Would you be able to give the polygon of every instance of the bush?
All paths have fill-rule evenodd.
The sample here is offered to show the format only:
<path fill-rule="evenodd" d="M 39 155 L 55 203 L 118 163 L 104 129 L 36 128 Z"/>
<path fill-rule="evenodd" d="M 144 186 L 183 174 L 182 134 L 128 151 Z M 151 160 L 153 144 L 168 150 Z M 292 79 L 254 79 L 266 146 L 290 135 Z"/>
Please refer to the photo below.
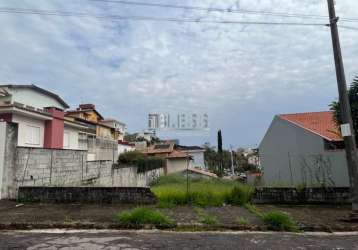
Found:
<path fill-rule="evenodd" d="M 281 231 L 298 231 L 298 227 L 294 220 L 287 214 L 279 211 L 272 211 L 262 215 L 263 220 L 270 230 Z"/>
<path fill-rule="evenodd" d="M 146 156 L 142 153 L 137 151 L 129 151 L 131 152 L 126 152 L 119 155 L 118 160 L 118 164 L 121 165 L 136 165 L 138 160 L 140 159 L 144 159 L 145 157 Z"/>
<path fill-rule="evenodd" d="M 131 152 L 126 152 L 118 156 L 118 164 L 119 166 L 124 165 L 129 166 L 127 165 L 132 165 L 137 166 L 137 173 L 141 173 L 155 169 L 164 167 L 164 160 L 158 157 L 148 156 L 140 152 L 136 151 L 129 151 Z"/>
<path fill-rule="evenodd" d="M 119 214 L 118 213 L 117 219 L 118 217 L 119 222 L 125 225 L 142 225 L 149 224 L 162 226 L 165 225 L 167 226 L 172 225 L 175 223 L 173 221 L 158 211 L 154 210 L 154 209 L 142 207 L 138 207 L 130 211 L 126 211 Z"/>
<path fill-rule="evenodd" d="M 141 173 L 155 169 L 164 167 L 164 163 L 163 159 L 156 157 L 146 157 L 137 160 L 137 173 Z"/>
<path fill-rule="evenodd" d="M 187 187 L 186 178 L 181 175 L 175 174 L 160 177 L 157 183 L 151 188 L 161 203 L 167 204 L 180 205 L 188 204 L 188 203 L 199 206 L 219 206 L 225 203 L 234 204 L 244 204 L 250 200 L 252 192 L 251 191 L 252 189 L 235 181 L 212 179 L 211 180 L 205 179 L 198 179 L 189 182 L 189 193 L 187 193 Z"/>

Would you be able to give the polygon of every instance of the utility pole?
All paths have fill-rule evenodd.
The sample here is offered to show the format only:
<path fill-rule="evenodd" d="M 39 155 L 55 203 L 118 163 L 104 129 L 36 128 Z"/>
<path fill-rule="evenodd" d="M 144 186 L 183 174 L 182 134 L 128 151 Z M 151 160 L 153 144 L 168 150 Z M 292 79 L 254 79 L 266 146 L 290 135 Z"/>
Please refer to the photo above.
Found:
<path fill-rule="evenodd" d="M 341 124 L 341 130 L 344 140 L 348 170 L 351 191 L 352 205 L 352 219 L 358 218 L 358 184 L 357 177 L 358 158 L 356 145 L 353 127 L 350 105 L 347 92 L 347 87 L 342 56 L 338 31 L 337 23 L 339 19 L 336 15 L 335 10 L 335 4 L 334 0 L 327 0 L 328 4 L 329 17 L 333 48 L 335 63 L 336 73 L 339 95 L 339 99 L 341 115 L 341 119 L 343 124 Z"/>
<path fill-rule="evenodd" d="M 230 146 L 231 160 L 231 168 L 232 176 L 236 175 L 235 174 L 234 169 L 234 164 L 233 149 L 231 144 Z"/>

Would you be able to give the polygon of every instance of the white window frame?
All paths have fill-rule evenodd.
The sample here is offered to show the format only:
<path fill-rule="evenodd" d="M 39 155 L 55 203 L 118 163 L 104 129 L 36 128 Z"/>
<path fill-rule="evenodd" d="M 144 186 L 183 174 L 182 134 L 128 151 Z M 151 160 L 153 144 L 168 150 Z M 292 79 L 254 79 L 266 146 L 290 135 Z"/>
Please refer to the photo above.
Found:
<path fill-rule="evenodd" d="M 38 146 L 42 143 L 40 142 L 41 136 L 41 129 L 39 126 L 29 125 L 27 123 L 26 128 L 26 139 L 25 144 L 30 145 L 34 145 Z"/>

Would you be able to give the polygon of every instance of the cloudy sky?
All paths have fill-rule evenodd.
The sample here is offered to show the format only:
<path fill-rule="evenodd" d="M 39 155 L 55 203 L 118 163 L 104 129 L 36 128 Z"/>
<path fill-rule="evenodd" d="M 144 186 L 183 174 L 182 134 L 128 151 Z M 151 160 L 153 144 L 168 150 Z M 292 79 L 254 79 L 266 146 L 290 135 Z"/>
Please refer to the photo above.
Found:
<path fill-rule="evenodd" d="M 58 93 L 74 108 L 79 103 L 95 103 L 99 111 L 106 116 L 117 118 L 126 123 L 130 132 L 139 131 L 146 127 L 148 113 L 155 111 L 186 111 L 207 112 L 210 117 L 211 133 L 207 136 L 172 134 L 166 136 L 181 138 L 182 143 L 199 144 L 209 141 L 214 144 L 217 130 L 222 128 L 224 144 L 245 147 L 258 145 L 275 114 L 327 110 L 329 103 L 337 98 L 337 92 L 329 28 L 322 26 L 287 26 L 168 22 L 121 20 L 0 13 L 1 30 L 0 35 L 0 83 L 33 83 Z M 34 9 L 88 13 L 92 15 L 144 16 L 164 18 L 193 19 L 203 21 L 216 20 L 275 22 L 328 23 L 326 20 L 275 17 L 271 16 L 147 7 L 86 0 L 0 0 L 0 8 Z M 142 2 L 177 4 L 195 6 L 320 15 L 327 15 L 326 0 L 203 0 L 147 0 Z M 349 83 L 358 73 L 358 30 L 341 28 L 340 32 L 347 79 Z M 337 15 L 343 17 L 358 18 L 358 2 L 354 0 L 337 0 Z M 344 22 L 340 25 L 358 27 L 358 22 Z"/>

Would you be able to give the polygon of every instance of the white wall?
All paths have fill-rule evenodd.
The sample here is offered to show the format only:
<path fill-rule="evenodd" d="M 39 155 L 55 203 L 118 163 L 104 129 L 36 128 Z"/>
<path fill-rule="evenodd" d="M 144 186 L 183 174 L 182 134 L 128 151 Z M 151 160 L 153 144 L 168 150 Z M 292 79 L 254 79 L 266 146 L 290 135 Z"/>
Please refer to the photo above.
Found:
<path fill-rule="evenodd" d="M 66 149 L 72 149 L 76 150 L 79 149 L 79 145 L 78 140 L 79 142 L 79 132 L 75 129 L 65 126 L 64 131 L 64 143 L 63 148 Z"/>
<path fill-rule="evenodd" d="M 38 120 L 31 118 L 14 114 L 12 120 L 13 122 L 18 124 L 18 146 L 31 147 L 43 147 L 44 145 L 44 132 L 45 122 L 41 120 Z M 38 143 L 29 143 L 29 137 L 31 137 L 31 129 L 33 129 L 34 128 L 38 128 L 39 134 Z"/>
<path fill-rule="evenodd" d="M 187 169 L 187 160 L 184 158 L 174 158 L 170 159 L 167 159 L 167 174 L 176 173 L 181 172 Z M 190 168 L 191 166 L 191 161 L 188 167 Z"/>
<path fill-rule="evenodd" d="M 27 105 L 42 109 L 42 108 L 52 106 L 52 107 L 56 107 L 61 109 L 65 108 L 55 99 L 51 97 L 33 90 L 31 89 L 12 89 L 11 91 L 12 97 L 12 101 L 18 102 Z"/>
<path fill-rule="evenodd" d="M 4 171 L 5 152 L 6 131 L 6 122 L 0 122 L 0 200 L 2 196 L 2 187 Z"/>
<path fill-rule="evenodd" d="M 135 147 L 133 146 L 134 147 L 126 145 L 118 144 L 118 155 L 119 155 L 126 152 L 133 151 L 135 150 Z"/>
<path fill-rule="evenodd" d="M 204 151 L 199 151 L 199 150 L 197 151 L 187 151 L 189 155 L 193 157 L 193 161 L 192 159 L 191 163 L 194 167 L 198 167 L 205 168 L 204 153 Z"/>

